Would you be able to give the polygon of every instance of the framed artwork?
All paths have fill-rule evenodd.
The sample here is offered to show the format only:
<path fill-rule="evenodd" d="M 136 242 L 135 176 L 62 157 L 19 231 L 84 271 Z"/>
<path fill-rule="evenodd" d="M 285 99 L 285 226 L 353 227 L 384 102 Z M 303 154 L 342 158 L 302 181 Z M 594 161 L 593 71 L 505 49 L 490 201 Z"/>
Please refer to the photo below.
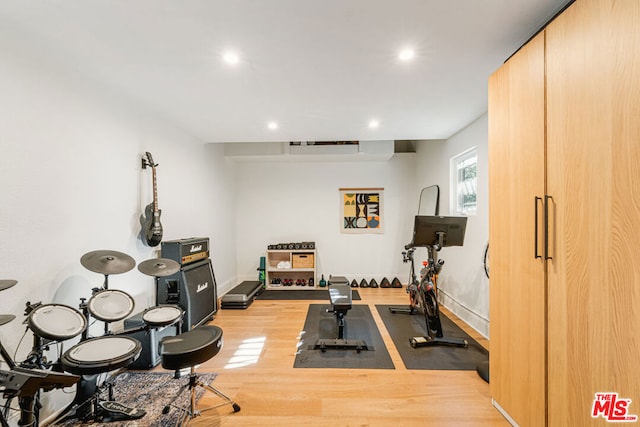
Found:
<path fill-rule="evenodd" d="M 383 233 L 383 188 L 340 188 L 340 211 L 341 233 L 348 233 L 359 234 L 366 233 Z"/>

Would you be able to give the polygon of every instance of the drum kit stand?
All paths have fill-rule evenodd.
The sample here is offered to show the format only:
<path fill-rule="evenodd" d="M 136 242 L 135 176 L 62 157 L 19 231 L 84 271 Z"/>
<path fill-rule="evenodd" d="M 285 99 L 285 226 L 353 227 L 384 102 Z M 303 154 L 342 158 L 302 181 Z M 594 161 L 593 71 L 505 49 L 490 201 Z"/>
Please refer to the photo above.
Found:
<path fill-rule="evenodd" d="M 104 275 L 104 284 L 99 288 L 93 288 L 91 299 L 81 298 L 78 310 L 67 305 L 57 304 L 26 303 L 24 324 L 33 332 L 34 337 L 32 350 L 23 362 L 15 363 L 0 341 L 0 354 L 10 370 L 0 370 L 0 390 L 6 399 L 5 410 L 0 412 L 0 427 L 8 427 L 6 416 L 12 398 L 18 397 L 21 415 L 19 426 L 39 426 L 39 392 L 76 385 L 76 394 L 74 399 L 51 424 L 72 419 L 103 422 L 139 419 L 147 413 L 141 409 L 128 407 L 114 400 L 112 378 L 141 355 L 142 344 L 137 340 L 124 334 L 176 326 L 176 335 L 180 334 L 184 312 L 180 307 L 173 305 L 160 305 L 146 309 L 142 315 L 144 326 L 116 333 L 110 331 L 110 323 L 122 320 L 128 317 L 134 309 L 134 299 L 126 292 L 109 288 L 109 275 L 128 272 L 136 265 L 135 260 L 127 254 L 108 250 L 98 250 L 82 255 L 80 262 L 86 269 Z M 181 266 L 171 259 L 157 258 L 146 260 L 138 265 L 138 270 L 143 274 L 155 277 L 167 276 L 178 272 Z M 80 342 L 63 353 L 56 362 L 48 361 L 44 353 L 52 343 L 57 344 L 80 335 Z M 89 337 L 89 326 L 92 318 L 104 322 L 104 335 L 97 337 Z M 0 292 L 17 284 L 16 280 L 0 280 Z M 14 315 L 0 314 L 0 326 L 15 320 Z M 98 381 L 100 375 L 118 370 L 99 386 Z M 108 391 L 108 400 L 100 398 L 105 387 Z"/>

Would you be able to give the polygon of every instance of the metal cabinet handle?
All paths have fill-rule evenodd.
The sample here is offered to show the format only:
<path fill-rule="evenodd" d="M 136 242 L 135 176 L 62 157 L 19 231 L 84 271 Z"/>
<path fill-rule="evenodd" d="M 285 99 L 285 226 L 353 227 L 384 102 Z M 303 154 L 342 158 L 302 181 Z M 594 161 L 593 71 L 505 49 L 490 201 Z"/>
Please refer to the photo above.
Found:
<path fill-rule="evenodd" d="M 554 259 L 549 255 L 549 200 L 553 200 L 553 196 L 545 195 L 544 208 L 544 229 L 545 227 L 544 236 L 544 246 L 545 260 L 550 260 Z"/>
<path fill-rule="evenodd" d="M 538 201 L 542 201 L 542 197 L 535 196 L 534 199 L 534 210 L 535 214 L 534 225 L 534 255 L 535 259 L 542 258 L 542 256 L 538 254 L 538 224 L 539 220 L 538 215 Z"/>

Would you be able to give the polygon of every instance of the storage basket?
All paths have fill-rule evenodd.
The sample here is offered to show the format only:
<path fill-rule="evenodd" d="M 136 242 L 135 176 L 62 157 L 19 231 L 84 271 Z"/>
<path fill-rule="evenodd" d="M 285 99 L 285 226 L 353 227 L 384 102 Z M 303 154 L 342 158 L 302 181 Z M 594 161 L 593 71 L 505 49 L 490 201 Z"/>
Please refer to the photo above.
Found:
<path fill-rule="evenodd" d="M 292 268 L 314 268 L 314 254 L 310 253 L 302 253 L 300 254 L 292 254 Z"/>

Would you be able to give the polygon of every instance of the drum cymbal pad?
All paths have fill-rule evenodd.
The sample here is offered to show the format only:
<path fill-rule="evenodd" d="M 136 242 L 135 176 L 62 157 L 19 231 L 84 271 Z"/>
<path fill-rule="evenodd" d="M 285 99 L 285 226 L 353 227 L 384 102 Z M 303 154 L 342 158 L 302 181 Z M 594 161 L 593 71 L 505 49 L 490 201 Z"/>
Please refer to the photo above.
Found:
<path fill-rule="evenodd" d="M 135 265 L 135 260 L 130 256 L 124 253 L 110 250 L 99 250 L 87 253 L 81 257 L 81 264 L 90 271 L 103 274 L 118 274 L 130 271 Z"/>
<path fill-rule="evenodd" d="M 146 275 L 157 277 L 162 277 L 172 275 L 180 270 L 180 264 L 172 259 L 162 258 L 158 258 L 156 259 L 151 259 L 144 261 L 138 265 L 138 270 Z"/>
<path fill-rule="evenodd" d="M 0 317 L 0 326 L 10 322 L 15 319 L 15 315 L 9 314 L 1 314 Z"/>
<path fill-rule="evenodd" d="M 17 281 L 15 280 L 0 280 L 0 291 L 7 289 L 17 284 Z"/>

